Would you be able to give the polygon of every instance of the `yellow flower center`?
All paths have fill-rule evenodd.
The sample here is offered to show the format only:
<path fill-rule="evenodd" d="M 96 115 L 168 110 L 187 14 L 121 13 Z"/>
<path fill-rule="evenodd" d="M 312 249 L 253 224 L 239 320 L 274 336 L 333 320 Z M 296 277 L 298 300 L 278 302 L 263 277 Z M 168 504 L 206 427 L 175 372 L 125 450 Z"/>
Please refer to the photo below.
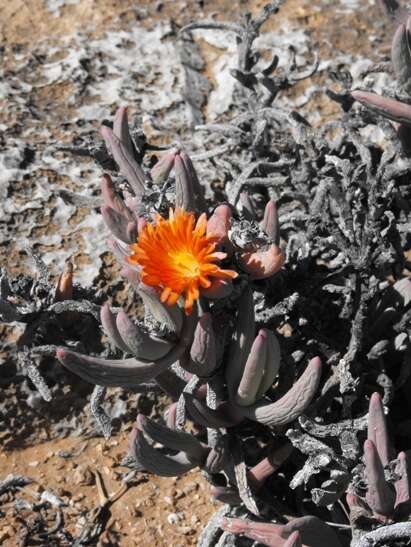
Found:
<path fill-rule="evenodd" d="M 182 278 L 189 279 L 198 278 L 200 271 L 200 265 L 196 257 L 189 251 L 185 250 L 181 250 L 174 253 L 170 253 L 169 257 L 171 262 L 174 263 L 175 270 L 180 273 Z"/>
<path fill-rule="evenodd" d="M 154 224 L 148 224 L 139 236 L 138 242 L 130 246 L 131 252 L 129 262 L 141 266 L 141 279 L 146 284 L 161 289 L 161 300 L 169 305 L 174 305 L 182 295 L 185 299 L 184 307 L 187 314 L 191 313 L 194 301 L 199 298 L 201 289 L 211 288 L 212 279 L 234 279 L 238 274 L 234 271 L 220 269 L 215 262 L 226 257 L 224 253 L 215 252 L 214 236 L 206 233 L 207 221 L 205 214 L 201 215 L 195 224 L 194 215 L 183 210 L 170 211 L 168 221 L 158 215 Z"/>

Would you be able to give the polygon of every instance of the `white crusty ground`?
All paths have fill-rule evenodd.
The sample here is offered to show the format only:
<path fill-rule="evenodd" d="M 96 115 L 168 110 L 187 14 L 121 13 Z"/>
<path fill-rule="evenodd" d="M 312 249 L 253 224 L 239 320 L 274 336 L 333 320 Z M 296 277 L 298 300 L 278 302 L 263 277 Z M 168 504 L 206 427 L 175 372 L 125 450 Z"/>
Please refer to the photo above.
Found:
<path fill-rule="evenodd" d="M 79 222 L 70 222 L 77 213 L 76 207 L 64 203 L 57 193 L 58 189 L 65 188 L 87 195 L 97 195 L 101 170 L 92 161 L 56 151 L 56 144 L 70 144 L 75 136 L 97 133 L 102 119 L 111 119 L 118 105 L 129 105 L 130 115 L 141 114 L 143 126 L 153 135 L 165 133 L 173 143 L 189 126 L 189 117 L 182 99 L 184 77 L 169 23 L 165 21 L 151 29 L 135 24 L 127 30 L 111 31 L 98 38 L 93 38 L 90 31 L 63 36 L 58 40 L 46 40 L 40 43 L 29 54 L 13 53 L 13 72 L 0 73 L 0 107 L 7 118 L 24 118 L 23 130 L 17 136 L 7 137 L 4 150 L 0 151 L 0 243 L 4 248 L 22 250 L 27 242 L 39 251 L 55 276 L 60 273 L 67 258 L 81 254 L 83 258 L 76 267 L 76 280 L 86 286 L 90 286 L 99 274 L 108 234 L 97 211 L 82 212 Z M 230 108 L 235 83 L 229 72 L 237 63 L 234 34 L 208 30 L 195 30 L 194 39 L 205 41 L 221 52 L 211 68 L 214 85 L 204 110 L 207 123 L 216 120 Z M 269 49 L 280 57 L 280 69 L 287 61 L 287 50 L 291 44 L 297 49 L 297 64 L 308 67 L 313 58 L 308 35 L 300 28 L 293 28 L 285 22 L 277 33 L 270 32 L 259 37 L 256 43 L 263 51 Z M 303 107 L 318 88 L 309 85 L 293 106 L 286 98 L 281 98 L 278 104 L 286 108 Z M 59 89 L 66 86 L 70 92 L 60 97 L 58 92 L 48 102 L 37 98 L 46 89 Z M 62 6 L 77 0 L 47 0 L 47 8 L 57 17 Z M 21 166 L 26 146 L 35 150 L 35 159 L 25 167 Z M 201 147 L 202 136 L 198 134 L 187 141 L 188 149 Z M 330 62 L 322 60 L 319 70 L 327 70 Z M 207 163 L 200 167 L 201 175 L 207 176 Z M 0 129 L 7 132 L 8 125 L 0 120 Z M 309 120 L 315 122 L 315 113 L 311 113 Z M 344 9 L 353 2 L 343 2 Z M 346 56 L 343 61 L 353 61 Z"/>

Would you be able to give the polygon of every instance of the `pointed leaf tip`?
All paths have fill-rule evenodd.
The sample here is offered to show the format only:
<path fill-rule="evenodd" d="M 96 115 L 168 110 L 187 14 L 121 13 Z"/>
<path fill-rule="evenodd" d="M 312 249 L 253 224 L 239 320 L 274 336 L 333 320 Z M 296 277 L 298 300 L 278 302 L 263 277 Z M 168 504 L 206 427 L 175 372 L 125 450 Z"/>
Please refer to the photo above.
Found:
<path fill-rule="evenodd" d="M 378 392 L 374 392 L 371 396 L 369 406 L 368 429 L 367 437 L 374 443 L 383 466 L 387 465 L 391 458 L 393 451 L 390 442 L 382 400 L 380 395 Z"/>
<path fill-rule="evenodd" d="M 280 234 L 279 221 L 277 207 L 275 200 L 270 200 L 266 205 L 263 219 L 261 223 L 261 227 L 267 235 L 271 238 L 274 243 L 278 246 L 280 242 Z"/>

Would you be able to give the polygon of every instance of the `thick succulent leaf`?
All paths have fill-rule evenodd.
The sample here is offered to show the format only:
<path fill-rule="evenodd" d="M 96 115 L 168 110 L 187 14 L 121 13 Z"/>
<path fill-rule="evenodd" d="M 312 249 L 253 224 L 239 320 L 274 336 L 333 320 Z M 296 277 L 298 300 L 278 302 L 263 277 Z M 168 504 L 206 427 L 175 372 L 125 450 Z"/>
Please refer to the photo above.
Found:
<path fill-rule="evenodd" d="M 378 114 L 391 120 L 409 126 L 411 125 L 411 105 L 406 104 L 391 98 L 383 97 L 371 92 L 357 90 L 351 92 L 352 98 L 360 103 L 367 108 Z"/>
<path fill-rule="evenodd" d="M 224 428 L 231 427 L 240 421 L 241 419 L 236 419 L 228 414 L 222 407 L 218 408 L 215 410 L 210 408 L 206 404 L 190 394 L 184 393 L 185 402 L 187 411 L 190 415 L 194 422 L 205 427 Z"/>
<path fill-rule="evenodd" d="M 377 450 L 380 459 L 383 466 L 387 465 L 392 458 L 393 454 L 393 449 L 391 445 L 387 428 L 382 401 L 379 393 L 376 392 L 371 395 L 369 406 L 368 425 L 368 431 L 367 438 L 372 441 Z"/>
<path fill-rule="evenodd" d="M 222 520 L 221 528 L 225 531 L 235 534 L 240 534 L 269 547 L 284 547 L 284 539 L 279 534 L 279 525 L 275 525 L 271 523 L 266 523 L 234 518 Z"/>
<path fill-rule="evenodd" d="M 192 435 L 183 431 L 171 429 L 166 426 L 154 421 L 149 418 L 139 414 L 137 418 L 138 424 L 145 434 L 153 440 L 172 450 L 185 452 L 189 460 L 198 465 L 202 465 L 205 461 L 208 455 L 210 449 L 200 442 Z"/>
<path fill-rule="evenodd" d="M 266 205 L 263 219 L 260 224 L 263 231 L 271 238 L 274 243 L 278 246 L 280 242 L 280 235 L 279 220 L 277 208 L 276 204 L 274 200 L 270 200 Z"/>
<path fill-rule="evenodd" d="M 117 240 L 113 238 L 107 240 L 107 245 L 109 249 L 114 255 L 119 262 L 124 266 L 134 269 L 132 265 L 128 261 L 129 254 L 127 249 Z"/>
<path fill-rule="evenodd" d="M 185 319 L 183 328 L 179 342 L 173 348 L 165 357 L 156 361 L 144 361 L 135 359 L 115 360 L 106 360 L 96 357 L 85 356 L 63 348 L 57 349 L 57 357 L 64 366 L 90 383 L 104 386 L 123 387 L 131 387 L 140 383 L 154 378 L 169 367 L 178 360 L 191 342 L 196 322 L 196 315 L 195 313 Z"/>
<path fill-rule="evenodd" d="M 219 299 L 226 298 L 232 293 L 233 289 L 233 283 L 229 280 L 215 279 L 211 282 L 211 286 L 207 289 L 203 288 L 201 290 L 201 295 L 207 298 L 212 299 Z"/>
<path fill-rule="evenodd" d="M 170 369 L 167 369 L 156 376 L 155 380 L 162 390 L 175 400 L 178 400 L 186 385 L 185 381 L 175 374 L 171 367 Z"/>
<path fill-rule="evenodd" d="M 132 189 L 136 197 L 141 198 L 144 193 L 145 187 L 144 188 L 145 176 L 142 169 L 128 149 L 126 145 L 116 137 L 111 129 L 104 125 L 101 130 L 102 135 L 106 143 L 112 154 L 115 161 L 118 165 L 121 173 L 126 178 Z"/>
<path fill-rule="evenodd" d="M 411 55 L 408 40 L 408 31 L 404 24 L 400 24 L 397 29 L 392 40 L 391 55 L 392 63 L 396 77 L 401 86 L 407 87 L 411 78 Z"/>
<path fill-rule="evenodd" d="M 241 380 L 245 363 L 254 340 L 255 332 L 254 305 L 252 292 L 250 288 L 246 287 L 239 299 L 237 316 L 235 330 L 229 349 L 227 363 L 225 372 L 230 400 L 235 400 L 237 389 Z"/>
<path fill-rule="evenodd" d="M 284 255 L 281 250 L 276 244 L 272 244 L 268 248 L 252 252 L 244 252 L 239 256 L 238 261 L 240 266 L 245 272 L 249 274 L 251 278 L 256 280 L 269 278 L 280 270 L 285 260 Z"/>
<path fill-rule="evenodd" d="M 190 158 L 186 152 L 183 149 L 180 153 L 180 157 L 184 164 L 186 172 L 188 173 L 192 182 L 194 189 L 195 203 L 195 207 L 198 212 L 202 212 L 206 210 L 206 204 L 203 193 L 203 189 L 199 181 L 193 164 Z"/>
<path fill-rule="evenodd" d="M 254 489 L 257 490 L 262 486 L 267 478 L 277 471 L 280 466 L 288 459 L 294 449 L 291 443 L 287 443 L 273 451 L 270 455 L 264 458 L 257 464 L 250 469 L 248 473 L 248 478 Z"/>
<path fill-rule="evenodd" d="M 309 515 L 291 520 L 288 524 L 282 526 L 281 535 L 284 538 L 288 538 L 293 532 L 298 531 L 300 535 L 302 543 L 308 547 L 341 547 L 341 544 L 335 531 L 318 517 Z"/>
<path fill-rule="evenodd" d="M 180 156 L 176 155 L 174 163 L 176 191 L 175 204 L 176 207 L 189 211 L 195 211 L 196 208 L 195 191 L 194 183 L 190 174 L 186 169 L 185 165 Z"/>
<path fill-rule="evenodd" d="M 217 206 L 207 223 L 207 234 L 213 236 L 217 245 L 217 249 L 226 253 L 230 256 L 233 251 L 233 245 L 229 239 L 228 234 L 231 224 L 232 213 L 230 207 L 224 204 Z"/>
<path fill-rule="evenodd" d="M 242 208 L 241 212 L 246 220 L 248 220 L 252 221 L 256 219 L 256 212 L 252 201 L 248 193 L 249 192 L 241 192 L 239 197 Z"/>
<path fill-rule="evenodd" d="M 146 470 L 157 475 L 167 477 L 178 476 L 186 473 L 197 466 L 196 464 L 189 461 L 183 453 L 179 453 L 173 457 L 162 453 L 150 445 L 141 431 L 138 431 L 134 443 L 135 452 L 137 459 L 143 466 Z"/>
<path fill-rule="evenodd" d="M 301 376 L 289 391 L 281 398 L 278 401 L 270 403 L 263 400 L 249 407 L 237 407 L 239 411 L 243 416 L 270 426 L 275 426 L 284 425 L 292 422 L 300 415 L 304 412 L 311 402 L 317 390 L 321 376 L 321 361 L 318 357 L 314 357 L 309 363 L 307 367 Z"/>
<path fill-rule="evenodd" d="M 237 505 L 241 505 L 242 501 L 236 488 L 231 486 L 211 486 L 211 494 L 215 500 L 234 506 Z"/>
<path fill-rule="evenodd" d="M 120 275 L 126 279 L 133 287 L 137 287 L 141 281 L 139 272 L 132 268 L 124 265 L 120 271 Z"/>
<path fill-rule="evenodd" d="M 121 310 L 118 314 L 116 320 L 117 329 L 126 346 L 130 348 L 129 350 L 135 357 L 146 360 L 157 360 L 165 356 L 172 349 L 172 344 L 167 341 L 153 338 L 132 321 L 125 312 Z"/>
<path fill-rule="evenodd" d="M 264 372 L 266 368 L 268 349 L 267 331 L 265 329 L 261 329 L 254 341 L 247 359 L 242 377 L 236 395 L 236 403 L 242 406 L 247 406 L 256 402 L 256 397 L 263 378 Z"/>
<path fill-rule="evenodd" d="M 102 178 L 101 185 L 101 192 L 103 199 L 104 205 L 109 206 L 117 212 L 125 217 L 130 221 L 135 220 L 133 213 L 129 210 L 122 198 L 118 195 L 116 191 L 113 183 L 109 175 L 105 174 Z"/>
<path fill-rule="evenodd" d="M 157 363 L 150 363 L 139 361 L 133 358 L 118 360 L 110 360 L 83 355 L 67 349 L 59 348 L 56 355 L 62 365 L 71 371 L 90 383 L 110 387 L 129 387 L 155 377 L 159 373 Z"/>
<path fill-rule="evenodd" d="M 374 443 L 370 440 L 366 440 L 364 444 L 364 452 L 365 468 L 368 486 L 366 496 L 367 503 L 374 512 L 380 515 L 388 516 L 391 515 L 394 509 L 395 497 L 394 491 L 385 479 L 383 466 Z"/>
<path fill-rule="evenodd" d="M 216 350 L 215 335 L 213 330 L 211 314 L 209 313 L 204 313 L 200 318 L 196 327 L 193 343 L 190 350 L 190 361 L 184 365 L 184 368 L 190 372 L 195 374 L 199 377 L 207 377 L 211 375 L 216 366 Z"/>
<path fill-rule="evenodd" d="M 303 545 L 309 547 L 341 547 L 341 544 L 335 532 L 320 519 L 313 516 L 307 516 L 294 519 L 285 525 L 272 524 L 239 519 L 223 519 L 222 528 L 227 531 L 233 533 L 243 534 L 250 538 L 270 547 L 284 547 L 284 541 L 290 538 L 297 531 Z"/>
<path fill-rule="evenodd" d="M 155 164 L 151 170 L 150 174 L 154 183 L 159 184 L 164 183 L 168 178 L 172 169 L 173 169 L 176 156 L 176 151 L 173 151 L 166 154 Z"/>
<path fill-rule="evenodd" d="M 229 448 L 226 435 L 219 438 L 219 439 L 215 447 L 211 449 L 208 455 L 204 468 L 208 473 L 213 474 L 218 473 L 223 470 L 228 461 L 231 457 L 230 455 Z"/>
<path fill-rule="evenodd" d="M 59 302 L 73 299 L 73 265 L 69 260 L 65 265 L 62 274 L 59 276 L 55 290 L 54 301 Z"/>
<path fill-rule="evenodd" d="M 281 362 L 281 354 L 279 342 L 275 334 L 271 331 L 267 331 L 268 342 L 267 351 L 267 358 L 264 373 L 257 395 L 257 400 L 261 398 L 272 386 L 274 381 L 278 374 Z"/>
<path fill-rule="evenodd" d="M 164 414 L 164 418 L 166 422 L 167 427 L 171 429 L 176 429 L 176 422 L 177 406 L 177 402 L 173 402 L 166 410 Z"/>
<path fill-rule="evenodd" d="M 114 236 L 123 242 L 129 244 L 134 243 L 137 239 L 137 222 L 130 222 L 128 218 L 114 209 L 105 205 L 101 207 L 101 213 L 107 227 Z"/>
<path fill-rule="evenodd" d="M 137 290 L 143 301 L 146 311 L 150 313 L 160 324 L 165 326 L 170 332 L 178 335 L 181 329 L 183 321 L 183 314 L 180 308 L 177 306 L 170 307 L 163 304 L 160 300 L 160 298 L 154 288 L 141 283 Z"/>
<path fill-rule="evenodd" d="M 119 107 L 116 112 L 113 123 L 113 132 L 116 137 L 122 142 L 130 155 L 133 156 L 134 152 L 134 149 L 131 138 L 130 133 L 128 121 L 127 108 L 125 107 Z"/>
<path fill-rule="evenodd" d="M 283 547 L 302 547 L 301 538 L 300 534 L 298 531 L 294 531 L 289 537 L 283 545 Z"/>
<path fill-rule="evenodd" d="M 113 345 L 114 345 L 126 353 L 130 353 L 130 349 L 124 342 L 121 336 L 118 331 L 116 323 L 116 316 L 112 312 L 109 305 L 106 303 L 101 307 L 100 314 L 101 323 L 105 333 Z"/>
<path fill-rule="evenodd" d="M 399 505 L 400 503 L 409 502 L 411 498 L 411 481 L 410 468 L 407 454 L 404 452 L 400 452 L 398 455 L 398 463 L 396 469 L 396 471 L 400 477 L 395 483 L 396 497 L 395 506 Z"/>

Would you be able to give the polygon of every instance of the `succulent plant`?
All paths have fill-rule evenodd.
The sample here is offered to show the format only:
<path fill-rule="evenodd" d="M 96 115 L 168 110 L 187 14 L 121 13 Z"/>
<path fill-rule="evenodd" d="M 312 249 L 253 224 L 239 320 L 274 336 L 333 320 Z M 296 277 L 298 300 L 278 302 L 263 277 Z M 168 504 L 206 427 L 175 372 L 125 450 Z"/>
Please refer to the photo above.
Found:
<path fill-rule="evenodd" d="M 201 414 L 200 425 L 214 425 L 205 418 L 209 412 L 218 423 L 218 418 L 237 424 L 246 417 L 266 425 L 282 425 L 293 421 L 308 407 L 318 387 L 321 374 L 321 364 L 318 358 L 312 359 L 304 373 L 292 389 L 276 402 L 264 398 L 278 375 L 280 363 L 280 347 L 274 332 L 261 328 L 255 337 L 253 296 L 249 283 L 254 279 L 267 279 L 279 270 L 284 260 L 279 244 L 279 230 L 275 204 L 269 200 L 260 227 L 262 240 L 244 244 L 233 242 L 229 232 L 240 214 L 226 205 L 219 205 L 208 220 L 204 212 L 196 220 L 193 211 L 200 211 L 205 205 L 194 198 L 201 195 L 201 189 L 190 158 L 183 150 L 169 153 L 152 169 L 156 181 L 175 171 L 175 213 L 171 208 L 168 221 L 158 214 L 150 203 L 144 201 L 145 181 L 150 179 L 134 158 L 129 135 L 126 110 L 122 108 L 116 115 L 113 132 L 104 126 L 103 134 L 122 173 L 127 174 L 130 192 L 123 201 L 109 177 L 104 175 L 102 183 L 103 217 L 113 236 L 111 247 L 122 262 L 124 274 L 136 288 L 145 304 L 145 323 L 135 323 L 122 309 L 115 315 L 106 304 L 101 309 L 101 323 L 108 338 L 120 351 L 132 356 L 119 360 L 105 360 L 98 357 L 85 356 L 62 347 L 56 354 L 63 365 L 86 380 L 99 385 L 129 387 L 154 379 L 166 383 L 170 394 L 179 396 L 178 410 L 188 407 Z M 222 312 L 224 304 L 237 310 L 231 334 L 218 340 L 213 326 L 214 310 Z M 187 391 L 195 379 L 213 390 L 207 382 L 216 375 L 226 378 L 219 388 L 221 393 L 215 395 L 214 408 L 202 400 L 205 392 Z M 151 423 L 140 419 L 137 424 L 136 449 L 138 460 L 155 462 L 144 451 L 154 452 L 144 438 Z M 188 434 L 176 432 L 169 435 L 172 450 L 180 437 L 188 441 Z M 171 366 L 177 363 L 187 383 L 186 387 Z M 192 441 L 206 461 L 207 449 Z M 216 264 L 225 260 L 232 269 L 222 269 Z M 168 457 L 161 456 L 162 464 L 163 468 Z M 225 382 L 227 386 L 227 394 L 222 389 Z"/>
<path fill-rule="evenodd" d="M 201 28 L 235 32 L 239 53 L 238 68 L 232 72 L 238 83 L 238 98 L 224 121 L 195 128 L 209 135 L 199 161 L 180 144 L 155 152 L 147 162 L 147 140 L 140 133 L 141 143 L 130 130 L 127 109 L 120 106 L 112 123 L 104 122 L 101 132 L 104 142 L 97 145 L 106 172 L 101 180 L 102 215 L 111 237 L 108 244 L 145 311 L 138 316 L 103 303 L 90 292 L 87 307 L 97 316 L 109 343 L 107 349 L 79 347 L 64 337 L 56 353 L 63 367 L 96 386 L 90 403 L 104 433 L 109 435 L 110 423 L 100 406 L 108 386 L 144 391 L 160 389 L 171 397 L 163 419 L 138 414 L 130 438 L 128 465 L 164 476 L 176 476 L 198 467 L 210 483 L 213 498 L 225 504 L 208 523 L 199 540 L 199 546 L 250 545 L 254 542 L 271 546 L 358 547 L 405 539 L 410 529 L 407 437 L 411 427 L 398 408 L 409 408 L 410 366 L 411 282 L 406 273 L 409 262 L 403 251 L 409 248 L 409 207 L 411 166 L 398 145 L 408 123 L 409 61 L 408 26 L 400 26 L 394 38 L 392 59 L 397 79 L 396 98 L 374 96 L 368 91 L 350 91 L 337 98 L 348 112 L 354 99 L 401 125 L 398 135 L 382 124 L 387 140 L 384 149 L 368 142 L 361 132 L 371 120 L 363 108 L 315 130 L 300 112 L 287 112 L 276 103 L 283 90 L 316 70 L 298 70 L 293 51 L 289 69 L 279 69 L 276 56 L 262 69 L 254 42 L 268 14 L 277 12 L 281 2 L 273 2 L 254 18 L 246 15 L 240 24 L 201 21 L 182 29 L 183 34 Z M 71 275 L 69 270 L 60 279 L 55 297 L 66 310 L 74 310 Z M 3 282 L 0 306 L 6 320 L 13 320 L 14 309 Z M 207 165 L 225 185 L 223 190 L 213 191 L 201 162 L 213 158 Z M 383 406 L 390 408 L 391 422 L 399 422 L 389 440 Z M 50 312 L 48 297 L 40 303 Z M 393 444 L 400 450 L 394 461 Z M 338 139 L 328 137 L 337 128 Z"/>
<path fill-rule="evenodd" d="M 410 103 L 411 99 L 410 95 L 411 89 L 411 54 L 410 41 L 411 19 L 407 14 L 406 19 L 406 23 L 400 23 L 397 28 L 392 40 L 391 49 L 391 65 L 384 64 L 375 66 L 367 70 L 367 74 L 374 71 L 377 72 L 383 70 L 393 74 L 395 78 L 393 88 L 388 90 L 389 96 L 383 96 L 371 91 L 358 89 L 352 90 L 349 94 L 352 100 L 359 102 L 368 110 L 393 122 L 395 127 L 402 142 L 404 150 L 409 154 L 409 140 L 411 121 L 411 107 Z"/>
<path fill-rule="evenodd" d="M 411 509 L 410 498 L 411 487 L 407 452 L 400 452 L 394 461 L 393 450 L 388 431 L 381 396 L 376 392 L 371 395 L 367 419 L 368 425 L 367 438 L 364 443 L 364 461 L 365 497 L 352 491 L 347 494 L 347 504 L 350 510 L 350 521 L 354 545 L 368 545 L 367 541 L 374 541 L 391 538 L 396 539 L 409 533 L 411 525 L 406 523 L 409 518 Z M 311 547 L 321 547 L 325 545 L 332 547 L 340 547 L 341 544 L 333 529 L 316 516 L 295 517 L 287 524 L 270 523 L 253 520 L 233 519 L 224 519 L 222 523 L 223 530 L 235 534 L 241 534 L 270 547 L 282 547 L 286 545 L 307 545 Z M 392 537 L 388 529 L 380 528 L 367 534 L 373 525 L 384 523 L 392 526 L 395 521 L 402 521 L 403 525 L 391 530 Z"/>

